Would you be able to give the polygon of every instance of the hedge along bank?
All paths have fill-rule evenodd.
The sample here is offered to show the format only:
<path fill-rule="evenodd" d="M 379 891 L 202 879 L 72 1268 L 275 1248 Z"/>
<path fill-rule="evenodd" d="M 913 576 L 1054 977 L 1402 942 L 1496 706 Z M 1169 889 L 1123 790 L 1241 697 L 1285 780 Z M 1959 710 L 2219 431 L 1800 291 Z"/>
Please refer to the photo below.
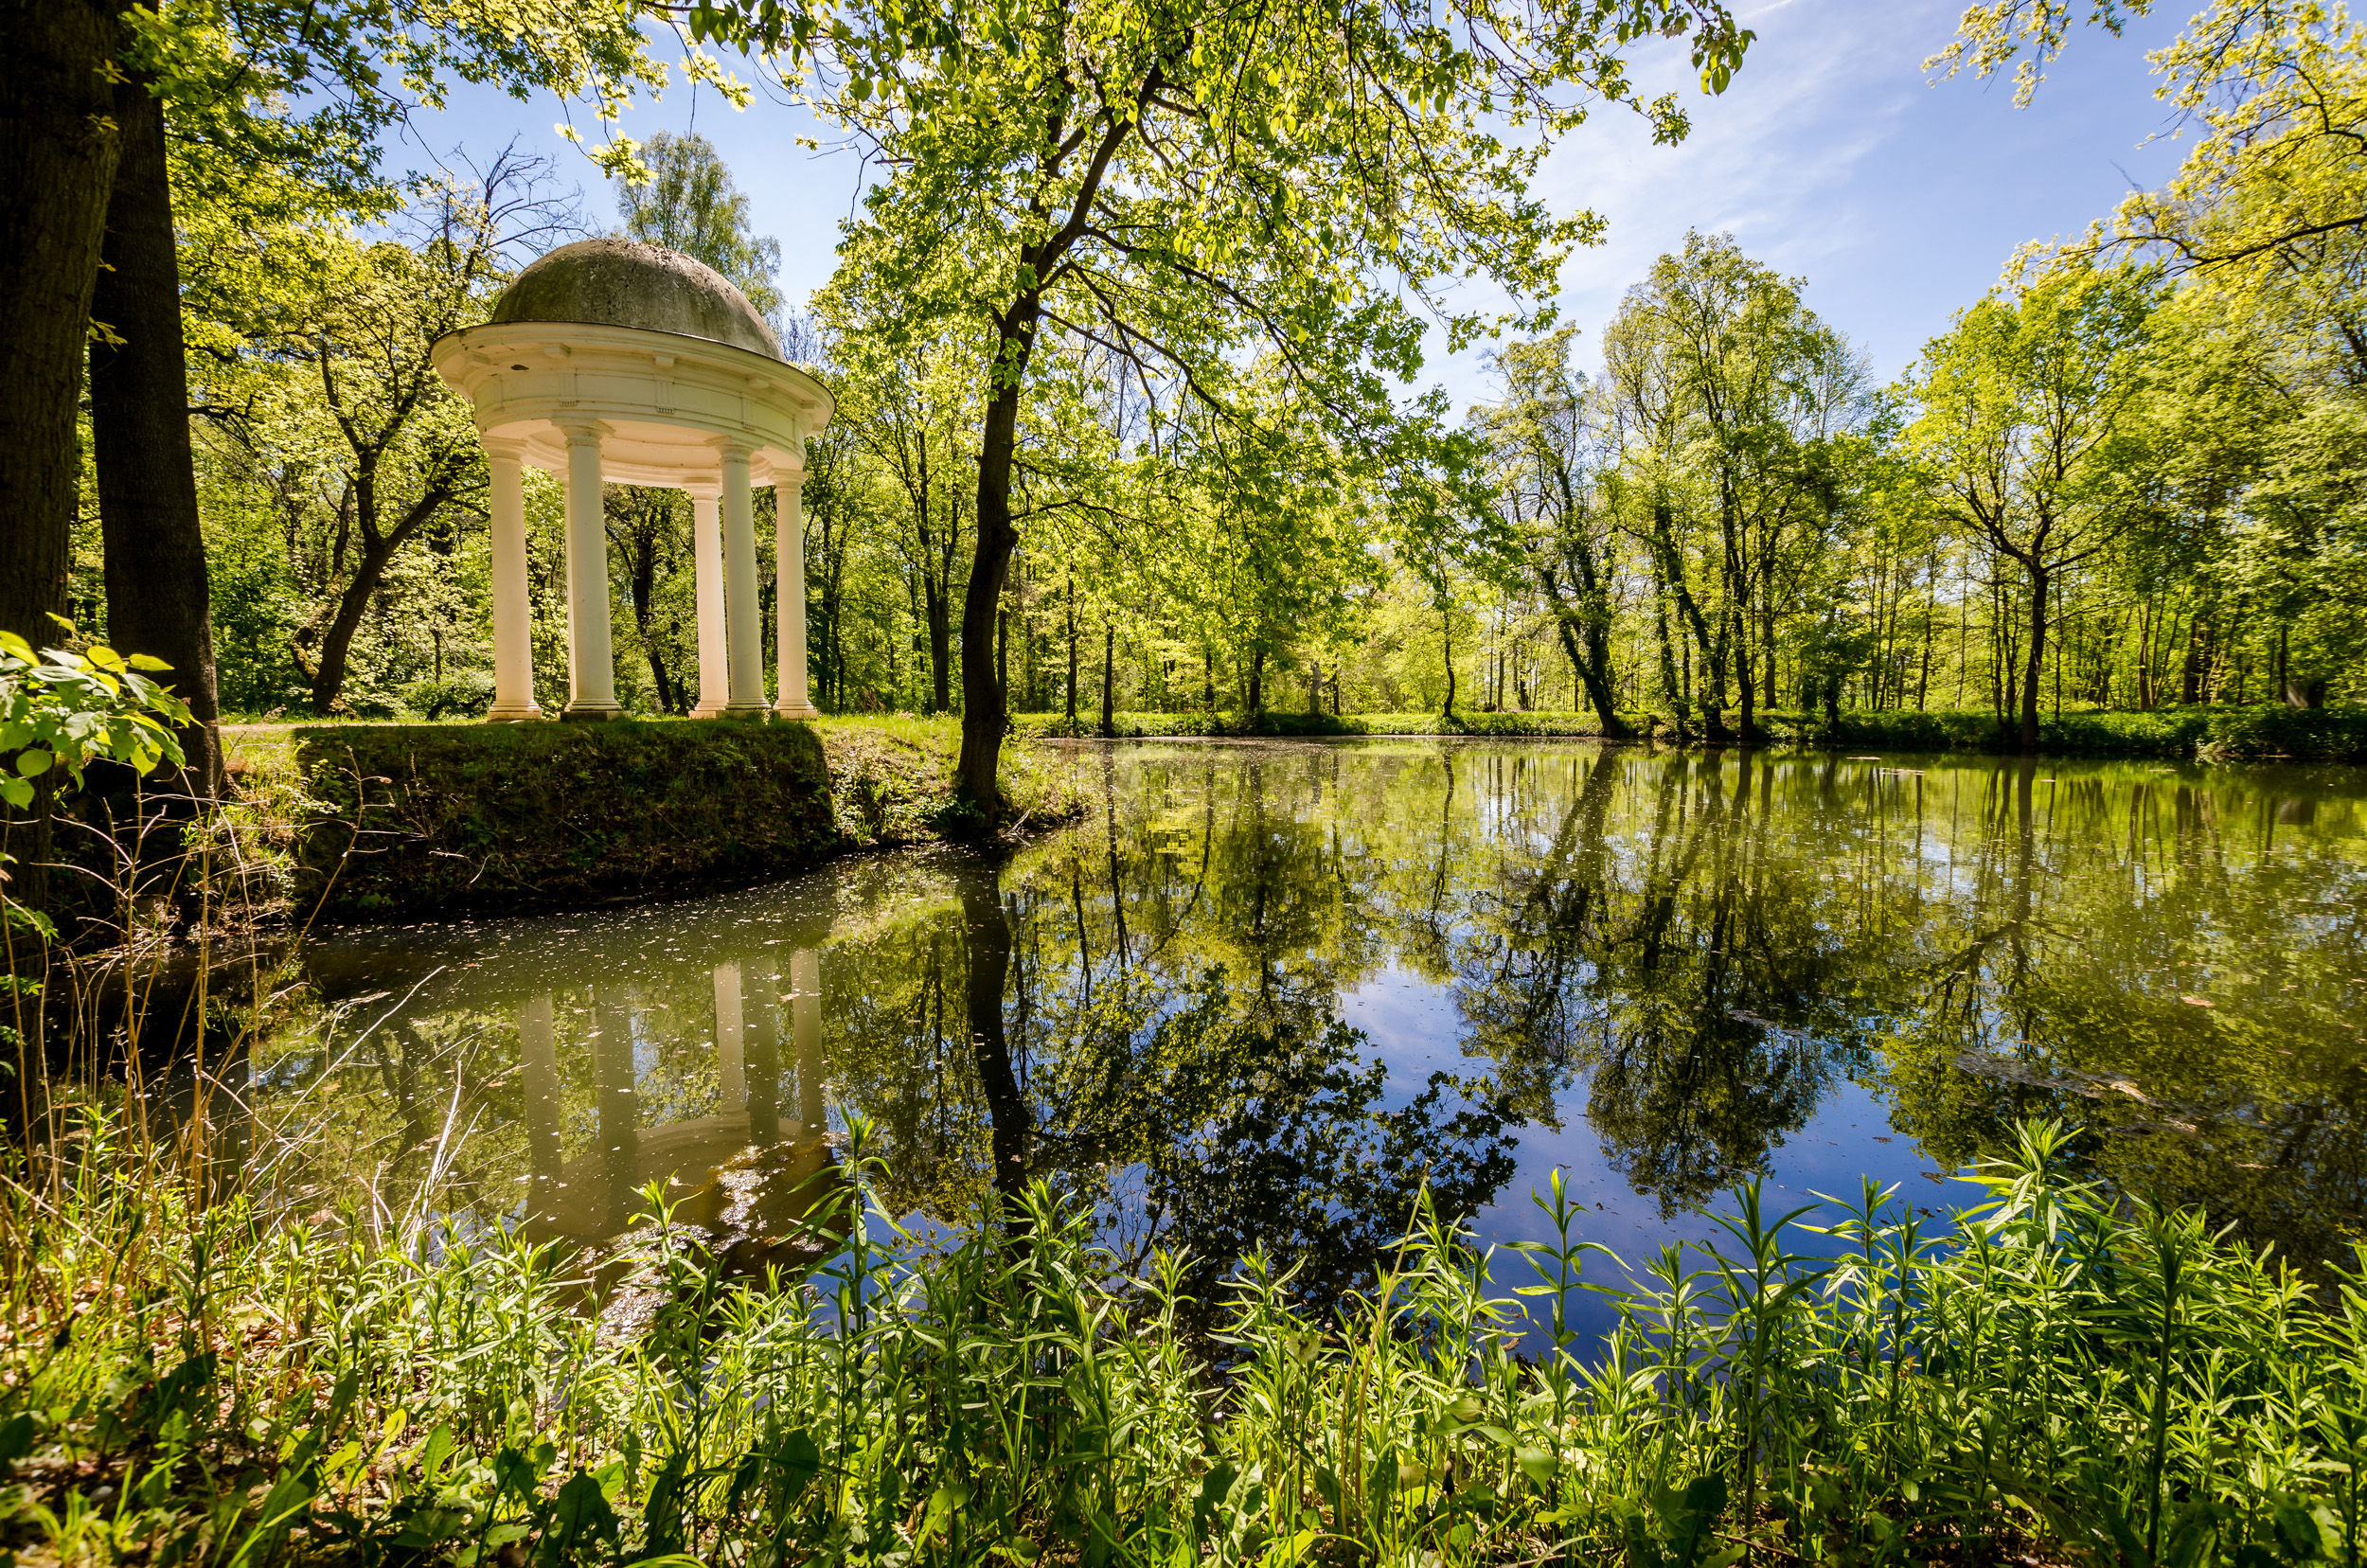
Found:
<path fill-rule="evenodd" d="M 686 886 L 792 871 L 815 864 L 840 847 L 822 741 L 808 724 L 720 721 L 621 722 L 596 725 L 315 726 L 294 731 L 295 762 L 309 801 L 297 853 L 299 907 L 329 919 L 372 919 L 436 911 L 514 908 L 677 891 Z"/>

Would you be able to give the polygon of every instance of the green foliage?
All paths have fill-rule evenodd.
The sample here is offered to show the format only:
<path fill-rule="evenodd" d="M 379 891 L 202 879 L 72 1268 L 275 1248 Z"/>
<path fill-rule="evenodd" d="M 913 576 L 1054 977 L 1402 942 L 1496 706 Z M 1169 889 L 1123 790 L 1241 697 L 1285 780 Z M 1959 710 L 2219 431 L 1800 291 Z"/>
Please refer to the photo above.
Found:
<path fill-rule="evenodd" d="M 1539 1198 L 1540 1240 L 1485 1256 L 1422 1204 L 1382 1276 L 1328 1314 L 1309 1315 L 1259 1257 L 1193 1303 L 1172 1254 L 1127 1273 L 1089 1242 L 1088 1217 L 1040 1185 L 924 1247 L 869 1197 L 882 1177 L 858 1123 L 843 1186 L 806 1221 L 846 1243 L 807 1278 L 738 1284 L 661 1210 L 600 1275 L 658 1309 L 646 1333 L 587 1313 L 595 1259 L 448 1222 L 425 1196 L 373 1227 L 245 1192 L 203 1204 L 163 1159 L 122 1149 L 104 1123 L 6 1185 L 0 1269 L 11 1323 L 0 1399 L 4 1544 L 98 1566 L 163 1555 L 203 1568 L 318 1558 L 580 1565 L 739 1559 L 861 1562 L 1318 1560 L 1617 1562 L 1632 1568 L 1948 1558 L 2241 1565 L 2350 1561 L 2360 1537 L 2367 1413 L 2367 1274 L 2345 1271 L 2323 1294 L 2189 1212 L 2121 1203 L 2066 1170 L 2060 1125 L 2026 1123 L 2010 1153 L 1979 1168 L 1972 1207 L 1936 1221 L 1877 1188 L 1775 1215 L 1754 1185 L 1737 1190 L 1718 1241 L 1625 1266 L 1583 1234 L 1587 1211 L 1558 1186 Z M 1616 1327 L 1583 1344 L 1559 1326 L 1572 1287 L 1607 1297 Z M 1211 1363 L 1183 1325 L 1196 1304 L 1219 1314 L 1222 1358 Z"/>
<path fill-rule="evenodd" d="M 616 191 L 625 232 L 634 239 L 682 252 L 705 264 L 740 289 L 751 305 L 778 329 L 783 300 L 776 279 L 781 258 L 777 240 L 750 233 L 747 200 L 709 141 L 694 134 L 678 136 L 661 131 L 641 150 L 641 177 L 617 181 Z"/>
<path fill-rule="evenodd" d="M 0 801 L 20 811 L 32 805 L 40 779 L 81 785 L 84 769 L 97 758 L 120 762 L 145 777 L 161 763 L 181 764 L 184 756 L 171 726 L 192 722 L 187 704 L 149 676 L 169 668 L 146 654 L 124 656 L 103 644 L 92 644 L 80 652 L 52 648 L 38 653 L 17 634 L 0 631 L 0 756 L 8 759 L 0 774 Z"/>

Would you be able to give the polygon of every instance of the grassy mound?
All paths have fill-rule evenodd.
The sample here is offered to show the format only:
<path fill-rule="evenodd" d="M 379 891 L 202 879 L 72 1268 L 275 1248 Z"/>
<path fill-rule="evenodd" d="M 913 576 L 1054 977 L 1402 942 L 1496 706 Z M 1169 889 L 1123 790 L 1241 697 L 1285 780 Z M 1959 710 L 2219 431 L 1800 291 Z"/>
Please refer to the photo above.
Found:
<path fill-rule="evenodd" d="M 376 918 L 461 908 L 519 907 L 669 892 L 707 882 L 767 874 L 810 864 L 836 848 L 827 768 L 819 737 L 807 725 L 690 721 L 591 724 L 325 725 L 294 731 L 295 766 L 309 802 L 299 855 L 299 901 L 333 918 Z"/>

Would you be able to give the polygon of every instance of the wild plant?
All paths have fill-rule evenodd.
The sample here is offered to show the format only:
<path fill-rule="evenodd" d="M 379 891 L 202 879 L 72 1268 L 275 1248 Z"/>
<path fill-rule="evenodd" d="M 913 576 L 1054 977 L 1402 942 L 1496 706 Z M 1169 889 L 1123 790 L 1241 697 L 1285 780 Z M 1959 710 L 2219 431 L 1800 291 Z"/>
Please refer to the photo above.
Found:
<path fill-rule="evenodd" d="M 1370 1283 L 1336 1312 L 1308 1310 L 1286 1272 L 1254 1256 L 1225 1283 L 1216 1345 L 1194 1339 L 1190 1260 L 1162 1254 L 1130 1273 L 1095 1242 L 1090 1212 L 1042 1186 L 999 1196 L 967 1227 L 923 1234 L 881 1211 L 869 1131 L 858 1122 L 834 1191 L 807 1217 L 830 1255 L 804 1276 L 736 1280 L 652 1191 L 647 1223 L 605 1261 L 530 1242 L 502 1218 L 418 1201 L 393 1226 L 190 1182 L 187 1167 L 95 1112 L 41 1163 L 21 1160 L 0 1185 L 0 1274 L 9 1334 L 0 1353 L 1 1545 L 65 1562 L 250 1568 L 302 1559 L 462 1565 L 893 1563 L 1621 1563 L 1648 1568 L 1791 1562 L 2357 1563 L 2367 1362 L 2367 1269 L 2340 1270 L 2329 1292 L 2196 1216 L 2104 1193 L 2067 1168 L 2068 1129 L 2039 1124 L 1974 1178 L 1975 1202 L 1933 1221 L 1879 1188 L 1780 1213 L 1746 1185 L 1712 1243 L 1665 1251 L 1630 1268 L 1585 1233 L 1589 1214 L 1557 1184 L 1538 1199 L 1554 1238 L 1494 1254 L 1425 1203 Z M 1608 1300 L 1616 1321 L 1599 1337 L 1575 1329 L 1575 1292 Z"/>

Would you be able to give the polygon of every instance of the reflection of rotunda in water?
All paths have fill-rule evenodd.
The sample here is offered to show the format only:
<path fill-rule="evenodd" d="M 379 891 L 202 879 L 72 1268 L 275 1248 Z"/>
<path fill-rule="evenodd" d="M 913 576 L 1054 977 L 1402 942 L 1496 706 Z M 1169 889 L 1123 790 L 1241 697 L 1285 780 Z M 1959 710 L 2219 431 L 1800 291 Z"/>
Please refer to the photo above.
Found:
<path fill-rule="evenodd" d="M 591 1146 L 572 1159 L 565 1158 L 558 1009 L 552 990 L 532 995 L 516 1007 L 529 1157 L 527 1223 L 532 1234 L 588 1241 L 612 1238 L 647 1213 L 646 1188 L 660 1183 L 676 1218 L 745 1244 L 785 1237 L 824 1190 L 815 1181 L 832 1167 L 824 1096 L 818 962 L 814 951 L 799 948 L 786 960 L 732 958 L 712 969 L 717 1106 L 710 1114 L 644 1126 L 636 1047 L 641 1039 L 631 984 L 596 981 L 588 988 L 590 1026 L 568 1042 L 588 1049 L 595 1096 Z"/>

